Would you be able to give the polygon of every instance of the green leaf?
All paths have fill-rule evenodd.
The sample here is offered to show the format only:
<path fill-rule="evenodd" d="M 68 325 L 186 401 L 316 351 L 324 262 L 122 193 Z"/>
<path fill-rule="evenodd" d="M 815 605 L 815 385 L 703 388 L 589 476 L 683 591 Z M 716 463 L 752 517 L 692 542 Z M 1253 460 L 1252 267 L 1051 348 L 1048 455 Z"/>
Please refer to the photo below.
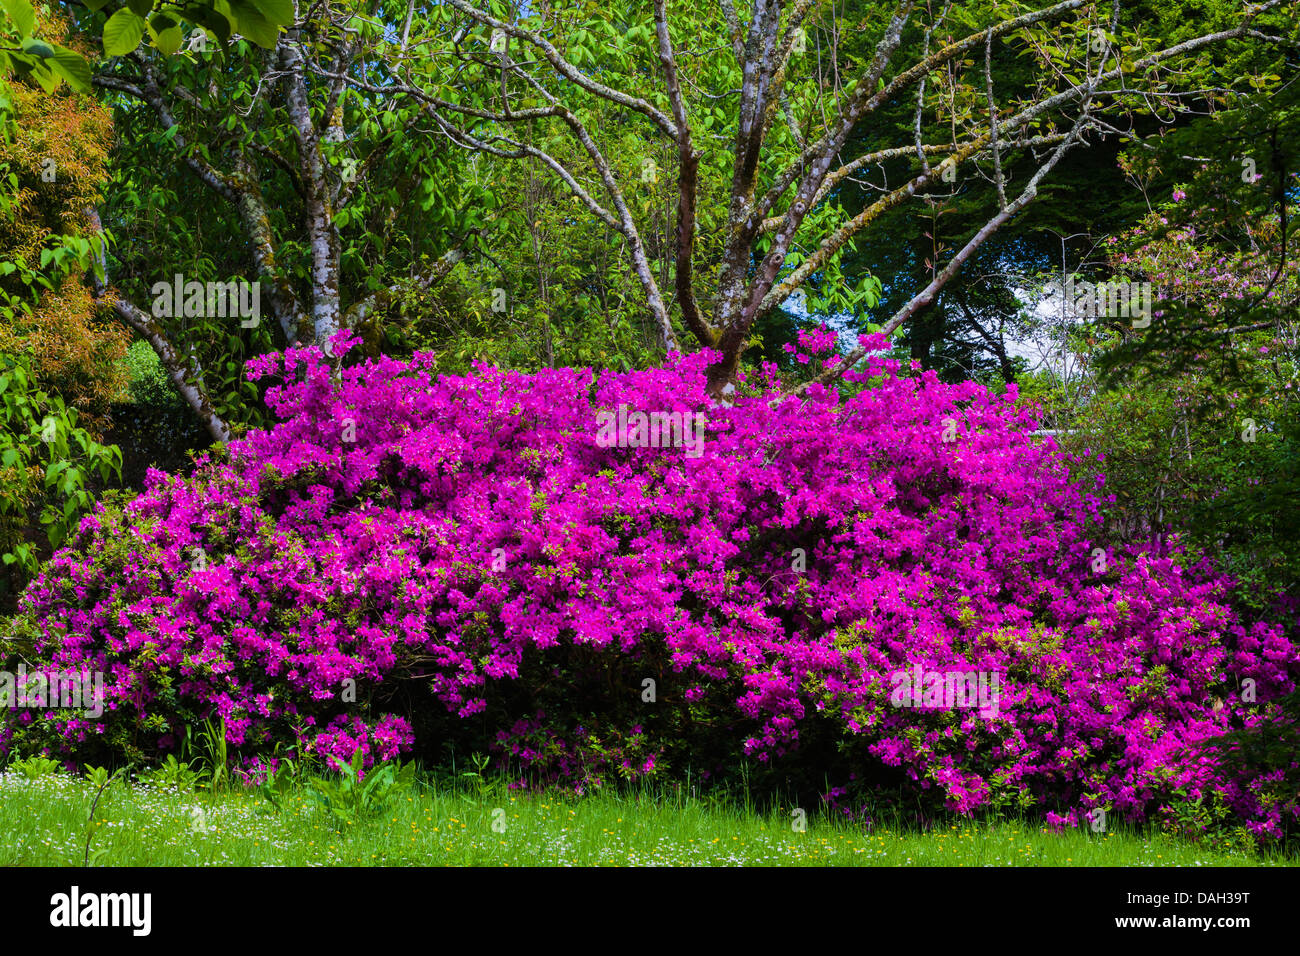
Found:
<path fill-rule="evenodd" d="M 30 36 L 35 28 L 35 13 L 32 4 L 27 0 L 0 0 L 0 5 L 2 5 L 17 28 L 20 36 Z"/>
<path fill-rule="evenodd" d="M 46 93 L 52 93 L 59 88 L 59 79 L 49 67 L 42 62 L 36 69 L 32 70 L 32 76 Z"/>
<path fill-rule="evenodd" d="M 153 0 L 127 0 L 127 6 L 140 17 L 144 18 L 148 15 L 153 6 Z"/>
<path fill-rule="evenodd" d="M 231 19 L 224 14 L 211 7 L 200 4 L 192 4 L 183 8 L 181 12 L 185 18 L 206 28 L 215 36 L 222 47 L 229 41 L 231 33 Z"/>
<path fill-rule="evenodd" d="M 180 26 L 174 26 L 158 32 L 155 42 L 156 47 L 166 55 L 175 55 L 179 50 L 183 40 L 183 34 Z"/>
<path fill-rule="evenodd" d="M 129 9 L 124 8 L 113 14 L 106 23 L 103 32 L 103 42 L 105 54 L 109 56 L 120 56 L 132 52 L 138 45 L 144 33 L 145 21 L 138 15 Z"/>
<path fill-rule="evenodd" d="M 286 26 L 294 21 L 294 8 L 292 0 L 251 0 L 252 4 L 270 24 L 277 26 Z"/>
<path fill-rule="evenodd" d="M 250 3 L 236 0 L 230 4 L 236 18 L 235 31 L 263 48 L 274 49 L 278 40 L 279 28 L 270 22 Z"/>
<path fill-rule="evenodd" d="M 53 70 L 64 78 L 75 91 L 83 93 L 90 93 L 92 89 L 90 66 L 82 56 L 74 51 L 64 48 L 59 48 L 52 59 L 50 65 Z"/>
<path fill-rule="evenodd" d="M 21 46 L 23 50 L 31 55 L 46 59 L 52 58 L 55 54 L 54 48 L 47 43 L 30 37 L 23 39 Z"/>

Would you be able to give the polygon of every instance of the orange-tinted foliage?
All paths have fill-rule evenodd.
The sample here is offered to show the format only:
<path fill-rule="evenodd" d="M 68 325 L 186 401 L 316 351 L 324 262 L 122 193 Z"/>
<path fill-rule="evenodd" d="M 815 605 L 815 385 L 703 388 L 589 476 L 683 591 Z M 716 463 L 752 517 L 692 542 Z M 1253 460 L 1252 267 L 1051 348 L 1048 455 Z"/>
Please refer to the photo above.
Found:
<path fill-rule="evenodd" d="M 74 94 L 65 84 L 52 94 L 14 82 L 4 82 L 4 92 L 12 107 L 7 136 L 0 136 L 0 168 L 17 178 L 9 216 L 0 217 L 0 260 L 24 260 L 30 268 L 38 268 L 42 249 L 58 244 L 60 235 L 86 235 L 90 227 L 85 211 L 99 201 L 112 136 L 111 113 L 89 96 Z M 125 368 L 122 361 L 131 336 L 102 308 L 97 306 L 80 276 L 68 276 L 56 289 L 44 291 L 29 313 L 0 324 L 0 352 L 29 355 L 37 387 L 61 395 L 68 404 L 79 409 L 82 424 L 95 434 L 103 430 L 108 405 L 124 396 Z M 37 32 L 64 41 L 65 22 L 47 17 Z M 8 293 L 22 295 L 17 274 L 0 280 Z"/>
<path fill-rule="evenodd" d="M 97 437 L 108 424 L 106 414 L 111 403 L 125 400 L 125 367 L 123 360 L 131 339 L 129 332 L 105 314 L 105 310 L 96 306 L 90 292 L 78 277 L 68 277 L 56 291 L 46 291 L 32 314 L 23 317 L 19 326 L 0 329 L 0 352 L 29 355 L 39 387 L 59 392 L 67 404 L 78 409 L 79 423 Z"/>

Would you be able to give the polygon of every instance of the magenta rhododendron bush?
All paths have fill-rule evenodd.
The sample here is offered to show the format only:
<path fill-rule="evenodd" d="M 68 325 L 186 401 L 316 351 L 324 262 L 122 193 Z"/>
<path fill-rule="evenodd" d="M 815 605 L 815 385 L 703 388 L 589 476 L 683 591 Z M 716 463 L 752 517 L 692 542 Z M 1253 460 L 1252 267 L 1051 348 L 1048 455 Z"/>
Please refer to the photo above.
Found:
<path fill-rule="evenodd" d="M 1296 808 L 1270 799 L 1267 780 L 1229 777 L 1192 744 L 1269 717 L 1268 700 L 1295 687 L 1297 651 L 1276 629 L 1235 619 L 1223 580 L 1181 565 L 1178 552 L 1124 552 L 1107 544 L 1098 521 L 1102 488 L 1077 488 L 1050 440 L 1031 436 L 1033 413 L 981 386 L 900 375 L 896 361 L 875 358 L 849 398 L 818 386 L 784 399 L 773 368 L 722 407 L 705 395 L 706 353 L 674 359 L 667 368 L 618 374 L 566 369 L 527 374 L 484 368 L 474 377 L 433 377 L 428 356 L 406 363 L 384 358 L 345 365 L 337 382 L 315 349 L 254 359 L 249 374 L 280 381 L 267 395 L 280 424 L 239 440 L 188 478 L 153 473 L 148 490 L 123 508 L 93 515 L 23 596 L 31 658 L 104 671 L 107 711 L 98 721 L 65 711 L 11 711 L 0 746 L 40 746 L 81 760 L 110 751 L 148 760 L 176 747 L 183 722 L 223 718 L 230 747 L 246 761 L 287 753 L 388 758 L 420 745 L 421 720 L 445 734 L 472 727 L 497 739 L 499 755 L 548 779 L 583 783 L 601 775 L 659 776 L 712 752 L 778 764 L 829 738 L 859 779 L 894 779 L 960 810 L 1031 803 L 1058 821 L 1097 808 L 1135 819 L 1157 812 L 1175 791 L 1222 800 L 1259 832 L 1274 832 Z M 599 425 L 619 410 L 704 416 L 702 454 L 669 442 L 598 441 Z M 830 335 L 805 335 L 805 354 L 830 362 Z M 949 673 L 976 680 L 954 699 Z"/>

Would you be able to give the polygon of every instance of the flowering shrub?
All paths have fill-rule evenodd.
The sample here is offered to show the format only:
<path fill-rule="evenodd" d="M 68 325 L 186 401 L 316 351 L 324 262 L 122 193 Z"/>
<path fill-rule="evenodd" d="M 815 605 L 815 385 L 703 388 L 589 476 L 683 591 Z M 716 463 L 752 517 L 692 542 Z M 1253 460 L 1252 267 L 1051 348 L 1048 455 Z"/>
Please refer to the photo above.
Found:
<path fill-rule="evenodd" d="M 1032 413 L 978 385 L 899 375 L 898 363 L 878 356 L 848 377 L 862 387 L 847 400 L 819 386 L 782 398 L 773 369 L 742 383 L 732 405 L 714 404 L 704 392 L 709 353 L 675 358 L 664 368 L 601 376 L 570 369 L 431 377 L 427 355 L 405 363 L 383 358 L 332 371 L 314 349 L 254 359 L 250 375 L 282 377 L 266 397 L 280 424 L 230 444 L 228 460 L 205 459 L 190 479 L 153 473 L 147 491 L 117 514 L 101 509 L 26 591 L 13 642 L 41 661 L 88 663 L 106 673 L 107 711 L 101 721 L 26 711 L 10 721 L 11 746 L 88 755 L 105 750 L 152 758 L 172 744 L 179 724 L 212 713 L 225 719 L 230 745 L 245 758 L 284 751 L 389 756 L 412 746 L 412 731 L 433 707 L 499 734 L 507 756 L 550 777 L 624 771 L 631 777 L 741 751 L 765 762 L 793 759 L 806 735 L 831 735 L 861 772 L 890 771 L 958 811 L 1025 800 L 1065 814 L 1096 807 L 1144 818 L 1177 790 L 1215 789 L 1263 832 L 1275 832 L 1296 804 L 1262 804 L 1248 779 L 1222 775 L 1208 756 L 1188 757 L 1183 747 L 1263 715 L 1267 700 L 1294 687 L 1297 650 L 1273 628 L 1234 619 L 1221 580 L 1179 565 L 1178 554 L 1122 551 L 1093 540 L 1102 489 L 1076 487 L 1052 442 L 1031 438 Z M 691 458 L 679 446 L 601 447 L 596 417 L 622 406 L 647 412 L 706 413 L 703 454 Z M 998 674 L 1001 697 L 994 711 L 890 704 L 893 674 L 910 669 Z M 834 363 L 830 332 L 804 335 L 804 352 Z M 594 765 L 588 733 L 604 743 Z"/>

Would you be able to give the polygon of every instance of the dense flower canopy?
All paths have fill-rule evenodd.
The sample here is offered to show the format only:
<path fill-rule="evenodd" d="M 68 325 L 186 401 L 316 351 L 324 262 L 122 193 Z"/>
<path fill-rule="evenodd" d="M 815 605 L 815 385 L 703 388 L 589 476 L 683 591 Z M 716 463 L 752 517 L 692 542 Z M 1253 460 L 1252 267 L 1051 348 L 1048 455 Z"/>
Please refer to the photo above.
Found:
<path fill-rule="evenodd" d="M 1151 814 L 1175 787 L 1194 794 L 1216 790 L 1262 833 L 1277 828 L 1283 808 L 1260 799 L 1258 781 L 1228 778 L 1190 744 L 1265 718 L 1267 701 L 1294 688 L 1298 653 L 1276 629 L 1235 619 L 1223 581 L 1168 551 L 1120 552 L 1101 539 L 1100 488 L 1078 488 L 1052 442 L 1033 435 L 1034 412 L 977 384 L 947 385 L 877 355 L 845 395 L 818 386 L 784 397 L 771 367 L 723 407 L 705 396 L 707 352 L 673 359 L 666 367 L 620 374 L 558 368 L 531 374 L 486 368 L 469 377 L 432 376 L 429 356 L 348 363 L 336 374 L 314 348 L 251 361 L 250 376 L 281 379 L 266 396 L 281 423 L 230 444 L 227 458 L 203 462 L 190 478 L 153 473 L 147 491 L 118 512 L 101 508 L 24 595 L 34 656 L 59 666 L 89 664 L 105 671 L 109 707 L 102 720 L 18 710 L 0 729 L 0 747 L 38 740 L 72 755 L 106 747 L 150 758 L 174 746 L 180 723 L 207 715 L 224 719 L 229 743 L 247 758 L 291 751 L 386 759 L 413 745 L 412 707 L 437 707 L 469 719 L 514 687 L 501 736 L 524 763 L 542 761 L 544 748 L 517 744 L 522 727 L 582 741 L 590 731 L 535 712 L 537 689 L 517 687 L 539 661 L 560 687 L 575 654 L 619 672 L 658 675 L 659 699 L 625 693 L 640 708 L 622 770 L 633 776 L 663 771 L 677 722 L 721 713 L 734 752 L 777 761 L 797 752 L 805 727 L 829 721 L 862 766 L 892 767 L 960 813 L 1016 798 L 1071 815 L 1097 806 L 1135 818 Z M 704 414 L 703 452 L 597 440 L 601 422 L 622 406 L 647 413 Z M 901 672 L 979 674 L 996 679 L 996 708 L 974 709 L 918 695 L 913 707 L 890 698 Z M 831 334 L 805 334 L 804 353 L 833 363 Z M 390 691 L 405 682 L 419 691 L 400 699 Z"/>

